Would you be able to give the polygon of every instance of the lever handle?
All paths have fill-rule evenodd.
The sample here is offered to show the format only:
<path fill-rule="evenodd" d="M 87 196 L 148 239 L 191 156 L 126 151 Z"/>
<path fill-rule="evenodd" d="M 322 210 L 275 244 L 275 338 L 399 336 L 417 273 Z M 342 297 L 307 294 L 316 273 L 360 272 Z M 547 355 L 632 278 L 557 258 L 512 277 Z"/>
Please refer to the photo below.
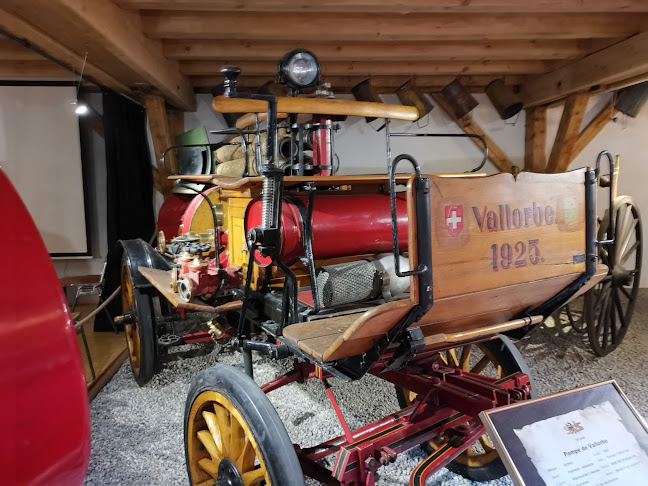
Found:
<path fill-rule="evenodd" d="M 237 79 L 241 72 L 241 70 L 238 66 L 226 65 L 221 68 L 220 71 L 225 77 L 224 88 L 224 96 L 228 97 L 236 94 L 237 90 Z"/>

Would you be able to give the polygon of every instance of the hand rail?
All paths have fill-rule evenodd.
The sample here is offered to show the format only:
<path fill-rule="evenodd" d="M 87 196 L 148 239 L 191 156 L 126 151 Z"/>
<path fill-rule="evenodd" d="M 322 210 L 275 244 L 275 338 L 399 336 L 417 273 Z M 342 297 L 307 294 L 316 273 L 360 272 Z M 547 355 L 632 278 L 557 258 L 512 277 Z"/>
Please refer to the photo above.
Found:
<path fill-rule="evenodd" d="M 610 152 L 606 150 L 599 152 L 597 157 L 595 173 L 598 179 L 600 172 L 600 165 L 602 157 L 605 155 L 608 159 L 610 171 L 609 173 L 610 179 L 609 206 L 609 223 L 607 235 L 609 239 L 605 240 L 597 240 L 597 245 L 610 244 L 614 244 L 615 240 L 615 235 L 616 217 L 614 209 L 614 203 L 616 183 L 616 177 L 618 173 L 618 169 Z"/>
<path fill-rule="evenodd" d="M 277 97 L 277 113 L 300 114 L 319 114 L 356 116 L 395 119 L 414 121 L 419 117 L 416 107 L 382 103 L 363 102 L 350 100 L 319 98 Z M 212 105 L 214 110 L 223 113 L 258 113 L 267 111 L 267 102 L 257 99 L 232 98 L 224 96 L 215 96 Z"/>
<path fill-rule="evenodd" d="M 421 180 L 421 174 L 418 162 L 411 156 L 407 154 L 401 154 L 392 161 L 389 167 L 389 180 L 390 196 L 391 218 L 393 242 L 393 251 L 395 262 L 395 272 L 398 277 L 405 277 L 415 275 L 419 275 L 427 271 L 427 267 L 419 263 L 418 269 L 400 272 L 400 259 L 398 230 L 397 219 L 396 196 L 395 187 L 395 174 L 398 163 L 402 160 L 408 160 L 414 168 L 417 180 Z"/>

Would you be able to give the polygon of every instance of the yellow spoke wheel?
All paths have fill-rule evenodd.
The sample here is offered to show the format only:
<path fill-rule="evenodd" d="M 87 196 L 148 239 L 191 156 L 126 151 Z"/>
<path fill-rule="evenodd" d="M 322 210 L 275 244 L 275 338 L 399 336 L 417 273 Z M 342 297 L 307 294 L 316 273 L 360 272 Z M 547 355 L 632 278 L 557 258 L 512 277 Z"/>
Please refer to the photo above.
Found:
<path fill-rule="evenodd" d="M 125 323 L 124 328 L 129 358 L 134 378 L 141 387 L 151 379 L 159 365 L 157 355 L 157 341 L 155 332 L 152 299 L 150 295 L 141 293 L 134 288 L 132 277 L 126 256 L 122 259 L 120 276 L 121 284 L 122 308 L 124 315 L 128 314 L 132 315 L 130 321 Z"/>
<path fill-rule="evenodd" d="M 508 338 L 502 338 L 475 344 L 468 344 L 464 346 L 440 352 L 439 357 L 439 363 L 443 366 L 447 366 L 487 376 L 500 378 L 517 372 L 530 373 L 522 357 L 515 347 Z M 486 481 L 496 479 L 508 474 L 489 437 L 485 434 L 450 463 L 446 465 L 448 469 L 469 479 L 476 481 Z M 402 408 L 411 405 L 416 400 L 417 394 L 397 387 L 397 397 Z M 438 441 L 429 441 L 420 445 L 429 455 L 444 444 Z"/>
<path fill-rule="evenodd" d="M 294 448 L 280 419 L 266 396 L 251 378 L 238 369 L 227 366 L 217 366 L 203 371 L 194 380 L 190 389 L 185 410 L 185 450 L 188 474 L 191 486 L 254 486 L 258 485 L 293 486 L 304 486 L 305 482 Z"/>

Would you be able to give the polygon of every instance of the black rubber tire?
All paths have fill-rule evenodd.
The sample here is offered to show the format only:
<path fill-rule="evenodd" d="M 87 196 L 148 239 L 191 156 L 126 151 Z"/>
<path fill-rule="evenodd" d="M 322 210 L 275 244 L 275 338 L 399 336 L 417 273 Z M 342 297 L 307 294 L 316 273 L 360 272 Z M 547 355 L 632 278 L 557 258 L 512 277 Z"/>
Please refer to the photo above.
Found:
<path fill-rule="evenodd" d="M 222 365 L 206 369 L 199 373 L 193 381 L 188 394 L 184 417 L 184 434 L 185 456 L 189 481 L 193 485 L 190 471 L 188 445 L 188 423 L 193 419 L 190 415 L 193 403 L 202 392 L 213 391 L 220 393 L 238 410 L 256 441 L 271 482 L 271 486 L 305 486 L 305 481 L 300 464 L 291 441 L 282 422 L 270 401 L 254 380 L 237 368 Z"/>
<path fill-rule="evenodd" d="M 482 343 L 493 355 L 502 367 L 503 375 L 509 375 L 518 372 L 526 373 L 529 377 L 532 390 L 529 398 L 535 398 L 537 395 L 530 370 L 521 354 L 508 337 L 499 335 L 499 339 L 487 341 Z M 489 463 L 479 466 L 468 466 L 457 461 L 452 461 L 445 466 L 449 470 L 466 478 L 475 481 L 482 482 L 494 480 L 502 477 L 508 474 L 508 473 L 501 459 L 497 458 Z M 400 407 L 405 409 L 408 405 L 403 388 L 396 386 L 396 393 Z M 421 446 L 426 453 L 431 454 L 436 450 L 427 442 L 423 442 Z"/>
<path fill-rule="evenodd" d="M 143 386 L 147 384 L 160 369 L 160 364 L 157 358 L 157 338 L 153 324 L 154 320 L 150 295 L 140 293 L 136 291 L 140 295 L 136 295 L 138 320 L 137 318 L 137 329 L 140 336 L 140 364 L 139 373 L 133 372 L 134 377 L 139 386 Z"/>
<path fill-rule="evenodd" d="M 129 355 L 130 366 L 135 380 L 140 387 L 146 385 L 159 370 L 161 365 L 159 357 L 157 342 L 157 334 L 155 330 L 155 318 L 153 310 L 152 295 L 133 288 L 133 297 L 135 302 L 133 312 L 135 313 L 136 321 L 136 330 L 139 335 L 139 351 L 140 363 L 139 370 L 136 370 Z M 129 271 L 127 266 L 122 265 L 122 271 Z M 129 272 L 129 277 L 132 283 L 132 277 Z"/>

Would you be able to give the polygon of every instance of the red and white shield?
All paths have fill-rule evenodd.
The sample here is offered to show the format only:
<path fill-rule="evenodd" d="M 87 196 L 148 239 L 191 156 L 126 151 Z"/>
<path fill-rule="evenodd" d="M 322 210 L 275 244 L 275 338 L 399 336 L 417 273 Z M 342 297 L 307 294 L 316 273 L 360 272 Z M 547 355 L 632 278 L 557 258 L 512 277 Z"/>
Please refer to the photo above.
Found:
<path fill-rule="evenodd" d="M 463 226 L 463 206 L 446 206 L 445 210 L 446 228 L 449 234 L 454 237 L 458 236 L 462 232 Z"/>

